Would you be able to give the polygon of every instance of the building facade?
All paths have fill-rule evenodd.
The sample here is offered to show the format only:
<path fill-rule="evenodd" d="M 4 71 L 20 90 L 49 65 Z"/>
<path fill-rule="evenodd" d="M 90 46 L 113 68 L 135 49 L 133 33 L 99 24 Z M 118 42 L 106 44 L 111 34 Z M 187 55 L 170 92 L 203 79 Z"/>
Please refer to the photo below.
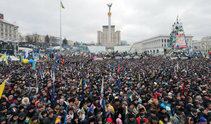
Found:
<path fill-rule="evenodd" d="M 46 41 L 45 42 L 46 38 L 45 40 L 46 36 L 50 37 L 49 38 L 49 44 L 55 46 L 60 45 L 61 41 L 60 43 L 60 38 L 55 36 L 43 35 L 37 34 L 29 34 L 31 35 L 26 35 L 25 38 L 26 42 L 41 43 L 45 43 Z"/>
<path fill-rule="evenodd" d="M 122 53 L 126 52 L 130 52 L 130 50 L 131 46 L 129 45 L 125 45 L 123 46 L 114 46 L 114 52 Z"/>
<path fill-rule="evenodd" d="M 98 45 L 100 45 L 104 46 L 108 48 L 113 47 L 119 45 L 120 45 L 121 38 L 120 36 L 121 32 L 119 31 L 115 31 L 115 27 L 113 24 L 111 27 L 111 40 L 109 43 L 109 28 L 106 24 L 106 26 L 103 26 L 103 31 L 98 31 L 97 42 L 98 40 Z"/>
<path fill-rule="evenodd" d="M 200 40 L 193 40 L 192 45 L 192 49 L 196 51 L 200 51 L 205 55 L 207 55 L 210 50 L 211 52 L 211 36 L 207 36 L 209 37 L 204 37 Z"/>
<path fill-rule="evenodd" d="M 51 45 L 56 46 L 63 44 L 62 43 L 62 42 L 59 37 L 53 36 L 49 36 L 50 42 Z"/>
<path fill-rule="evenodd" d="M 204 52 L 207 53 L 211 51 L 211 36 L 207 36 L 209 37 L 203 37 L 201 41 L 202 43 L 202 47 Z"/>
<path fill-rule="evenodd" d="M 2 14 L 0 14 L 0 40 L 7 42 L 7 41 L 11 41 L 13 42 L 18 40 L 18 26 L 15 25 L 4 20 L 4 15 Z"/>
<path fill-rule="evenodd" d="M 46 36 L 37 34 L 33 34 L 31 35 L 27 35 L 26 38 L 27 43 L 28 42 L 32 42 L 36 43 L 37 42 L 41 42 L 39 43 L 45 42 L 45 37 Z"/>
<path fill-rule="evenodd" d="M 168 44 L 170 37 L 170 36 L 165 35 L 162 35 L 154 37 L 138 42 L 133 44 L 131 48 L 131 52 L 134 52 L 141 53 L 145 52 L 149 54 L 160 55 L 164 54 L 165 49 L 168 48 Z M 193 36 L 186 36 L 186 41 L 188 46 L 192 45 L 190 43 L 192 40 Z"/>
<path fill-rule="evenodd" d="M 191 44 L 191 48 L 194 50 L 201 50 L 202 49 L 202 45 L 201 40 L 193 40 Z"/>

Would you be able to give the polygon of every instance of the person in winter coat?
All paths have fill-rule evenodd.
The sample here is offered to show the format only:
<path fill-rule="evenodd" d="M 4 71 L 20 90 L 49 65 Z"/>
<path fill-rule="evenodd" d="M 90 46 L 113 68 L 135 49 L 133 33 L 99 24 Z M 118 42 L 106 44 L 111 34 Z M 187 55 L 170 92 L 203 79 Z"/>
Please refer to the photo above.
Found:
<path fill-rule="evenodd" d="M 122 118 L 121 114 L 119 114 L 117 119 L 116 120 L 116 124 L 123 124 L 122 119 Z"/>

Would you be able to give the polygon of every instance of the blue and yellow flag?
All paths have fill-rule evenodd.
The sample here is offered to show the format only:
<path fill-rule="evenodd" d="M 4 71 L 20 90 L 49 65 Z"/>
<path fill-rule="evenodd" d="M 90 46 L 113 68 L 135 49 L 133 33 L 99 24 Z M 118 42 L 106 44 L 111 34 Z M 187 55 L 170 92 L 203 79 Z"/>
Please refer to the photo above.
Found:
<path fill-rule="evenodd" d="M 6 81 L 6 80 L 4 80 L 0 86 L 0 100 L 1 98 L 5 87 Z"/>
<path fill-rule="evenodd" d="M 2 61 L 4 61 L 8 66 L 8 58 L 6 54 L 3 54 L 1 57 Z"/>

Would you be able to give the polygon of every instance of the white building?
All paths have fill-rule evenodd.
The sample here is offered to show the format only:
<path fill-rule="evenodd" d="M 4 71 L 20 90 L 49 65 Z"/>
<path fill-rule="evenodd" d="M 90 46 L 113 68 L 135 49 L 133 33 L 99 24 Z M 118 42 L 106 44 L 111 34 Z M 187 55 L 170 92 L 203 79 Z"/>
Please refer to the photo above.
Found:
<path fill-rule="evenodd" d="M 208 54 L 209 51 L 211 51 L 211 36 L 207 36 L 209 37 L 204 37 L 200 40 L 193 40 L 192 45 L 193 50 L 197 50 L 203 52 L 204 54 Z"/>
<path fill-rule="evenodd" d="M 161 35 L 159 36 L 154 37 L 138 42 L 133 44 L 131 48 L 131 52 L 136 52 L 141 53 L 146 52 L 150 54 L 155 54 L 160 55 L 164 54 L 165 47 L 166 48 L 168 48 L 168 44 L 170 36 L 165 35 Z M 190 42 L 192 41 L 193 36 L 186 36 L 186 41 L 188 45 L 189 46 L 190 46 Z"/>
<path fill-rule="evenodd" d="M 45 42 L 45 35 L 35 34 L 31 34 L 33 35 L 28 35 L 26 36 L 26 40 L 29 42 Z"/>
<path fill-rule="evenodd" d="M 191 44 L 192 44 L 191 47 L 193 50 L 201 50 L 202 49 L 202 45 L 201 40 L 193 40 Z"/>
<path fill-rule="evenodd" d="M 30 35 L 26 35 L 25 38 L 26 42 L 30 42 L 39 43 L 37 42 L 42 43 L 46 42 L 45 41 L 46 36 L 50 37 L 49 38 L 49 43 L 52 45 L 60 45 L 61 43 L 60 38 L 55 36 L 44 35 L 38 34 L 28 34 Z M 70 42 L 72 41 L 68 41 L 68 43 Z"/>
<path fill-rule="evenodd" d="M 62 43 L 59 37 L 53 36 L 49 36 L 50 40 L 50 44 L 53 45 L 61 45 Z"/>
<path fill-rule="evenodd" d="M 131 46 L 130 45 L 127 45 L 123 46 L 114 46 L 114 52 L 118 52 L 117 51 L 120 53 L 126 52 L 130 52 Z"/>
<path fill-rule="evenodd" d="M 2 14 L 0 14 L 0 40 L 7 42 L 8 41 L 17 41 L 18 39 L 18 26 L 15 25 L 4 20 L 4 15 Z"/>
<path fill-rule="evenodd" d="M 209 53 L 207 52 L 211 51 L 211 36 L 207 36 L 209 37 L 203 37 L 201 41 L 202 43 L 202 48 L 204 49 L 202 49 L 205 53 Z"/>
<path fill-rule="evenodd" d="M 74 45 L 74 41 L 70 40 L 67 40 L 67 44 L 71 46 L 73 46 Z"/>
<path fill-rule="evenodd" d="M 120 45 L 121 38 L 120 35 L 120 31 L 115 31 L 115 27 L 113 24 L 111 27 L 111 40 L 109 43 L 109 29 L 108 25 L 104 26 L 103 27 L 103 31 L 98 31 L 97 42 L 98 40 L 98 45 L 100 45 L 104 46 L 108 48 L 113 47 L 119 45 Z"/>
<path fill-rule="evenodd" d="M 100 46 L 90 45 L 92 46 L 87 46 L 90 53 L 96 53 L 94 54 L 102 53 L 106 53 L 107 52 L 105 46 Z"/>

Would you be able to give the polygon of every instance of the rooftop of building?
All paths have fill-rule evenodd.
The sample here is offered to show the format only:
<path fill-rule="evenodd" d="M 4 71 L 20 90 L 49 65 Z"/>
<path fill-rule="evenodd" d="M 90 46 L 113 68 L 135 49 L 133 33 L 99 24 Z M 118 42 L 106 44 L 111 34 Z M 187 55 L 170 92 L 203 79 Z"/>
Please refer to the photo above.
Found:
<path fill-rule="evenodd" d="M 142 43 L 146 41 L 153 40 L 151 39 L 164 38 L 169 38 L 171 36 L 169 35 L 159 35 L 149 38 L 146 39 L 138 42 L 136 42 L 133 44 Z M 193 38 L 193 36 L 189 35 L 184 36 L 186 37 Z"/>
<path fill-rule="evenodd" d="M 7 21 L 3 19 L 0 19 L 0 22 L 8 24 L 16 27 L 17 29 L 18 27 L 18 26 Z"/>
<path fill-rule="evenodd" d="M 105 28 L 108 28 L 108 25 L 104 25 L 101 27 Z M 116 25 L 111 25 L 111 28 L 114 28 L 115 26 Z"/>

